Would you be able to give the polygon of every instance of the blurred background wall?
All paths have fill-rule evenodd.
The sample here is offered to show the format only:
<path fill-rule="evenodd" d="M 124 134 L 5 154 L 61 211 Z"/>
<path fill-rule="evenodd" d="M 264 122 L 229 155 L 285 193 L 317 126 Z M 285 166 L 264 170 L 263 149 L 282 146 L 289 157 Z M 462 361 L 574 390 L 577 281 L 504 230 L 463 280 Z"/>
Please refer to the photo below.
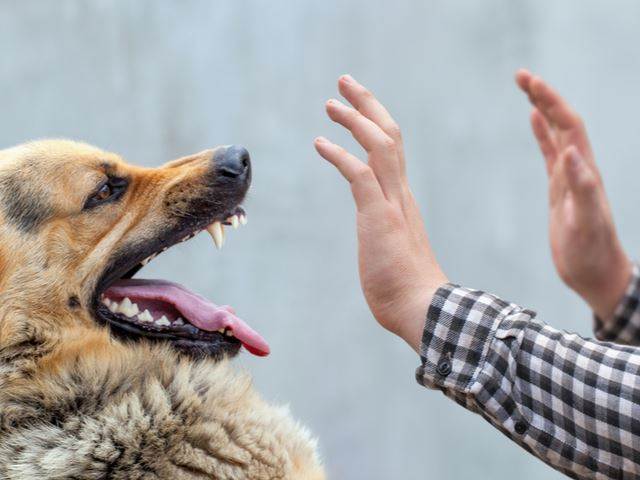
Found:
<path fill-rule="evenodd" d="M 293 412 L 318 435 L 331 478 L 368 479 L 550 479 L 562 477 L 514 445 L 479 418 L 413 381 L 418 358 L 408 347 L 379 328 L 367 310 L 357 279 L 353 204 L 346 184 L 312 149 L 312 139 L 320 133 L 357 151 L 353 141 L 324 117 L 323 102 L 335 94 L 335 79 L 347 71 L 374 90 L 403 127 L 411 179 L 442 266 L 453 281 L 494 292 L 538 311 L 541 318 L 554 326 L 590 335 L 590 312 L 556 277 L 549 255 L 546 228 L 546 182 L 542 161 L 528 129 L 528 104 L 514 86 L 512 76 L 516 67 L 527 66 L 547 77 L 566 95 L 586 119 L 625 245 L 633 256 L 640 245 L 638 214 L 640 75 L 640 3 L 634 0 L 603 1 L 502 0 L 324 1 L 154 1 L 0 1 L 0 145 L 7 146 L 39 137 L 71 137 L 118 152 L 133 163 L 151 166 L 219 144 L 240 143 L 250 148 L 256 179 L 247 203 L 249 226 L 229 233 L 224 251 L 216 252 L 208 235 L 174 248 L 147 267 L 145 276 L 170 277 L 221 303 L 229 303 L 270 341 L 273 352 L 268 359 L 240 358 L 268 400 L 291 403 Z"/>

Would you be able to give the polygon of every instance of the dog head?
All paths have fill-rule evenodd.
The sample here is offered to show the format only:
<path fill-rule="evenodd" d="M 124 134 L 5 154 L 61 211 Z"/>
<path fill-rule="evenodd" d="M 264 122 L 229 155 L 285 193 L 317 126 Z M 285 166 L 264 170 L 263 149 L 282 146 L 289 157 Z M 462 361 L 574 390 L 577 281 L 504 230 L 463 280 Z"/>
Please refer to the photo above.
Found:
<path fill-rule="evenodd" d="M 132 279 L 133 275 L 157 254 L 205 229 L 209 230 L 218 246 L 224 239 L 224 225 L 244 223 L 245 215 L 240 205 L 250 185 L 251 167 L 248 151 L 238 146 L 219 147 L 176 160 L 157 168 L 142 168 L 129 165 L 119 156 L 85 144 L 68 141 L 49 140 L 30 143 L 0 151 L 0 350 L 8 351 L 27 342 L 52 343 L 107 327 L 111 335 L 132 342 L 143 338 L 170 342 L 176 349 L 191 354 L 215 356 L 236 354 L 243 343 L 253 353 L 266 354 L 269 350 L 263 340 L 236 316 L 230 307 L 219 307 L 179 285 L 167 281 Z"/>

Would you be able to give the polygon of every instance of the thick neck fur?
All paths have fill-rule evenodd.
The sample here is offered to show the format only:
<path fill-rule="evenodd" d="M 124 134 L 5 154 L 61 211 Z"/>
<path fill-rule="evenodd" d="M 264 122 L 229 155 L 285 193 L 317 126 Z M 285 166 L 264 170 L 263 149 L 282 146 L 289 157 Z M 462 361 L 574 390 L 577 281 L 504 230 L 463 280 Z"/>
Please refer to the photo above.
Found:
<path fill-rule="evenodd" d="M 195 360 L 177 355 L 169 346 L 143 342 L 127 345 L 112 339 L 106 330 L 77 328 L 64 333 L 64 341 L 39 344 L 37 335 L 24 331 L 24 338 L 33 338 L 34 345 L 22 344 L 25 349 L 33 348 L 34 354 L 12 357 L 5 351 L 0 365 L 0 478 L 12 479 L 43 478 L 142 478 L 193 479 L 198 478 L 271 480 L 282 479 L 320 480 L 325 478 L 315 450 L 315 443 L 306 431 L 292 420 L 286 410 L 268 405 L 254 392 L 249 376 L 234 370 L 227 361 Z M 2 324 L 26 325 L 24 321 L 6 322 Z M 55 447 L 56 461 L 51 461 L 51 449 Z"/>

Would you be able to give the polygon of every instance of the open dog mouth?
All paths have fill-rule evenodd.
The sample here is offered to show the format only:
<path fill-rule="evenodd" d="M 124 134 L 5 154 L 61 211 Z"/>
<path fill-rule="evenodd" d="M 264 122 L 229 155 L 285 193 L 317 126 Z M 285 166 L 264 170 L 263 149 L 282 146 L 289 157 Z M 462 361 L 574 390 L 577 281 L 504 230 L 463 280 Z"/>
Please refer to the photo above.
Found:
<path fill-rule="evenodd" d="M 242 207 L 236 207 L 207 225 L 197 222 L 182 228 L 165 238 L 156 240 L 153 245 L 147 245 L 139 249 L 139 253 L 132 253 L 107 270 L 95 293 L 94 306 L 95 315 L 101 323 L 106 323 L 117 336 L 135 340 L 144 337 L 149 339 L 169 341 L 178 349 L 197 356 L 209 356 L 236 355 L 242 346 L 248 351 L 259 356 L 269 355 L 269 347 L 265 340 L 242 320 L 235 315 L 233 308 L 225 305 L 220 306 L 176 283 L 163 280 L 131 278 L 158 255 L 174 245 L 189 240 L 202 231 L 207 229 L 217 248 L 221 248 L 225 238 L 225 226 L 237 228 L 246 224 L 246 215 Z"/>

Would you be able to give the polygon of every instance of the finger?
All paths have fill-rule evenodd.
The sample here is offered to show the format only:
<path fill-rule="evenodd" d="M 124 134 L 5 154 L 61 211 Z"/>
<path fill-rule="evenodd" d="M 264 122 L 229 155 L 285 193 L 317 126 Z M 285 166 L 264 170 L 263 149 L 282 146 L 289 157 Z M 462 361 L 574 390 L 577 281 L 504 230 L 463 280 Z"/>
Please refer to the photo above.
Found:
<path fill-rule="evenodd" d="M 558 149 L 571 145 L 575 145 L 584 159 L 589 163 L 596 174 L 598 174 L 593 154 L 583 121 L 577 113 L 564 98 L 540 77 L 531 75 L 528 71 L 521 70 L 516 75 L 516 81 L 528 92 L 530 100 L 533 104 L 544 116 Z"/>
<path fill-rule="evenodd" d="M 524 69 L 520 69 L 516 72 L 515 79 L 517 84 L 522 91 L 527 95 L 529 100 L 531 104 L 535 106 L 535 103 L 531 91 L 530 87 L 533 76 L 528 70 Z"/>
<path fill-rule="evenodd" d="M 529 93 L 530 82 L 532 75 L 528 70 L 524 69 L 520 69 L 516 72 L 515 79 L 517 84 L 525 93 Z"/>
<path fill-rule="evenodd" d="M 543 115 L 535 107 L 531 113 L 530 120 L 533 132 L 542 153 L 545 159 L 546 169 L 549 176 L 553 170 L 555 162 L 557 158 L 557 148 L 551 128 Z"/>
<path fill-rule="evenodd" d="M 377 125 L 354 109 L 343 104 L 337 100 L 333 99 L 327 102 L 327 113 L 332 120 L 342 125 L 350 131 L 356 140 L 369 153 L 369 163 L 375 174 L 385 195 L 389 199 L 400 200 L 402 195 L 402 178 L 396 146 L 396 142 Z"/>
<path fill-rule="evenodd" d="M 401 133 L 398 125 L 387 110 L 368 89 L 359 83 L 349 75 L 342 75 L 338 82 L 338 87 L 339 91 L 350 104 L 364 116 L 376 124 L 388 135 L 395 141 L 399 154 L 400 166 L 404 173 L 404 160 Z"/>
<path fill-rule="evenodd" d="M 352 192 L 358 209 L 362 211 L 368 206 L 376 205 L 385 200 L 384 195 L 375 175 L 371 168 L 366 164 L 348 152 L 343 148 L 331 142 L 323 137 L 319 137 L 314 140 L 314 145 L 319 154 L 325 159 L 335 166 L 342 175 L 351 185 Z"/>
<path fill-rule="evenodd" d="M 540 77 L 535 76 L 530 79 L 529 84 L 529 89 L 534 102 L 537 107 L 545 116 L 548 122 L 562 130 L 581 129 L 582 125 L 581 119 L 568 103 L 549 85 Z"/>

